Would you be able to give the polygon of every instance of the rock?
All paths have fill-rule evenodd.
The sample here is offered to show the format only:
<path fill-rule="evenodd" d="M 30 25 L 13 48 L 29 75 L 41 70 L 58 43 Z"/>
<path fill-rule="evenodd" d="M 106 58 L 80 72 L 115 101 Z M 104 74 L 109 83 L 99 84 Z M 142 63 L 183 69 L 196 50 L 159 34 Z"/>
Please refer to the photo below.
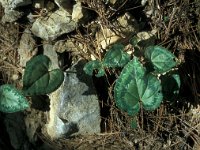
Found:
<path fill-rule="evenodd" d="M 85 52 L 87 52 L 86 48 L 83 47 L 85 46 L 81 43 L 77 43 L 74 39 L 70 38 L 72 39 L 68 39 L 64 41 L 62 40 L 56 42 L 53 47 L 54 51 L 61 53 L 66 52 L 64 51 L 75 53 L 79 53 L 80 51 L 81 50 Z"/>
<path fill-rule="evenodd" d="M 72 0 L 54 0 L 54 1 L 58 7 L 67 11 L 67 12 L 71 12 L 69 13 L 71 14 L 73 7 Z"/>
<path fill-rule="evenodd" d="M 133 35 L 139 31 L 139 27 L 138 23 L 133 16 L 129 13 L 125 13 L 124 15 L 118 17 L 117 19 L 118 20 L 113 23 L 117 26 L 118 26 L 118 28 L 121 32 L 123 34 L 127 37 L 130 35 Z"/>
<path fill-rule="evenodd" d="M 33 2 L 30 0 L 0 0 L 0 2 L 4 8 L 7 8 L 14 9 L 21 6 L 25 6 L 30 4 Z"/>
<path fill-rule="evenodd" d="M 141 3 L 142 6 L 145 6 L 147 2 L 147 0 L 142 0 Z"/>
<path fill-rule="evenodd" d="M 26 62 L 30 60 L 32 57 L 36 55 L 38 51 L 37 44 L 31 33 L 32 32 L 28 29 L 25 29 L 24 33 L 22 35 L 19 46 L 18 51 L 18 52 L 20 59 L 20 64 L 23 68 L 24 67 L 26 66 Z"/>
<path fill-rule="evenodd" d="M 33 109 L 31 109 L 30 113 L 27 114 L 24 120 L 25 121 L 26 129 L 26 133 L 30 142 L 33 143 L 35 143 L 38 139 L 37 134 L 36 134 L 38 129 L 39 129 L 43 126 L 44 126 L 45 123 L 43 122 L 47 119 L 45 118 L 45 114 L 44 112 Z"/>
<path fill-rule="evenodd" d="M 146 32 L 145 31 L 139 32 L 137 33 L 136 37 L 138 42 L 141 42 L 137 44 L 139 44 L 139 46 L 143 47 L 147 47 L 153 45 L 155 45 L 156 35 L 157 31 L 155 28 L 154 30 Z"/>
<path fill-rule="evenodd" d="M 13 22 L 22 17 L 23 13 L 15 10 L 11 10 L 7 8 L 5 8 L 4 11 L 5 14 L 2 18 L 2 22 L 4 23 L 9 22 Z"/>
<path fill-rule="evenodd" d="M 22 18 L 23 13 L 16 10 L 14 9 L 21 6 L 25 6 L 30 4 L 33 2 L 30 0 L 0 0 L 1 5 L 4 7 L 4 11 L 5 15 L 2 17 L 2 21 L 3 23 L 8 22 L 13 22 L 20 18 L 21 16 Z"/>
<path fill-rule="evenodd" d="M 34 5 L 32 6 L 36 9 L 41 9 L 46 7 L 43 6 L 45 6 L 44 2 L 45 4 L 45 0 L 34 0 L 32 5 Z"/>
<path fill-rule="evenodd" d="M 71 14 L 66 11 L 62 9 L 60 9 L 52 13 L 50 13 L 45 17 L 41 17 L 37 18 L 33 25 L 31 29 L 33 34 L 45 40 L 54 40 L 58 37 L 63 34 L 68 33 L 72 31 L 78 26 L 76 22 L 71 19 Z"/>
<path fill-rule="evenodd" d="M 83 67 L 85 63 L 84 61 L 80 61 L 70 69 L 66 71 L 69 72 L 65 74 L 65 79 L 61 87 L 56 91 L 50 95 L 50 108 L 49 121 L 46 127 L 47 132 L 51 138 L 58 138 L 64 136 L 69 137 L 75 135 L 85 135 L 92 134 L 100 132 L 100 109 L 98 100 L 94 86 L 92 81 L 92 77 L 85 74 L 83 70 Z"/>
<path fill-rule="evenodd" d="M 109 1 L 109 3 L 114 5 L 115 4 L 117 0 L 107 0 L 104 2 L 108 3 Z"/>
<path fill-rule="evenodd" d="M 100 50 L 101 48 L 105 49 L 110 45 L 114 43 L 119 42 L 121 43 L 128 42 L 131 37 L 139 31 L 139 26 L 137 22 L 129 13 L 125 13 L 125 14 L 117 18 L 115 22 L 113 23 L 118 31 L 113 31 L 108 28 L 105 28 L 101 30 L 102 31 L 96 33 L 97 44 Z M 126 44 L 128 43 L 124 43 Z"/>
<path fill-rule="evenodd" d="M 77 22 L 78 21 L 83 17 L 82 9 L 81 2 L 76 2 L 78 3 L 73 6 L 72 19 L 73 20 Z"/>
<path fill-rule="evenodd" d="M 67 45 L 66 46 L 66 41 L 62 40 L 60 40 L 56 42 L 53 47 L 54 51 L 61 53 L 62 53 L 68 50 L 68 47 L 66 47 Z M 73 44 L 72 46 L 74 47 Z"/>
<path fill-rule="evenodd" d="M 49 57 L 51 61 L 51 62 L 50 70 L 54 70 L 53 69 L 59 68 L 59 62 L 58 57 L 56 51 L 54 51 L 53 46 L 54 45 L 48 44 L 43 44 L 43 48 L 44 50 L 43 54 Z"/>

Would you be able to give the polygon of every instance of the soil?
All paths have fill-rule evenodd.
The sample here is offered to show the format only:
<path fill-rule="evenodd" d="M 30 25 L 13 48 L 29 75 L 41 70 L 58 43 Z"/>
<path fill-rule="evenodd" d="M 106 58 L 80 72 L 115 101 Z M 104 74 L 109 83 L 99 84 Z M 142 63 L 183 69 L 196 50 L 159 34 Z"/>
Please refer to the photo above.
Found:
<path fill-rule="evenodd" d="M 96 15 L 85 25 L 82 25 L 78 30 L 59 38 L 65 39 L 69 36 L 75 38 L 79 42 L 83 43 L 88 49 L 92 49 L 94 54 L 101 58 L 103 54 L 99 54 L 95 49 L 96 45 L 92 45 L 90 40 L 95 38 L 87 27 L 95 20 L 101 20 L 103 28 L 112 28 L 112 22 L 120 15 L 128 11 L 139 23 L 139 31 L 150 31 L 153 29 L 157 29 L 155 44 L 165 47 L 175 54 L 181 63 L 178 69 L 181 79 L 181 87 L 179 95 L 176 100 L 172 103 L 164 101 L 158 109 L 152 112 L 140 112 L 137 118 L 139 128 L 133 129 L 130 125 L 132 118 L 125 113 L 119 110 L 115 105 L 113 98 L 112 86 L 116 78 L 115 73 L 107 72 L 107 77 L 96 78 L 94 75 L 94 81 L 97 91 L 101 108 L 101 113 L 102 121 L 101 123 L 102 133 L 88 136 L 77 136 L 69 139 L 63 138 L 56 140 L 51 140 L 42 128 L 48 119 L 49 103 L 45 96 L 40 98 L 45 100 L 41 103 L 35 102 L 38 104 L 33 103 L 32 108 L 21 113 L 23 120 L 25 128 L 20 125 L 21 134 L 18 134 L 16 138 L 22 138 L 23 143 L 19 143 L 16 147 L 11 143 L 15 142 L 9 137 L 9 133 L 4 123 L 8 119 L 4 113 L 0 113 L 0 149 L 5 150 L 13 150 L 17 149 L 24 150 L 59 150 L 63 149 L 70 150 L 74 149 L 79 150 L 122 150 L 141 150 L 139 149 L 150 150 L 164 149 L 168 150 L 173 149 L 196 150 L 200 149 L 200 80 L 199 76 L 200 72 L 200 0 L 172 0 L 166 1 L 158 0 L 154 1 L 148 0 L 146 6 L 141 6 L 139 1 L 126 0 L 122 1 L 118 0 L 115 4 L 106 4 L 102 1 L 90 0 L 83 0 L 82 5 Z M 8 23 L 4 24 L 0 22 L 0 84 L 8 83 L 13 84 L 19 88 L 23 87 L 21 81 L 23 69 L 19 64 L 19 57 L 17 51 L 22 33 L 29 24 L 21 19 L 14 23 Z M 73 55 L 73 62 L 76 57 L 89 58 L 92 53 L 79 52 L 81 53 Z M 2 7 L 0 7 L 0 19 L 4 13 Z M 40 40 L 37 47 L 41 47 L 42 42 Z"/>

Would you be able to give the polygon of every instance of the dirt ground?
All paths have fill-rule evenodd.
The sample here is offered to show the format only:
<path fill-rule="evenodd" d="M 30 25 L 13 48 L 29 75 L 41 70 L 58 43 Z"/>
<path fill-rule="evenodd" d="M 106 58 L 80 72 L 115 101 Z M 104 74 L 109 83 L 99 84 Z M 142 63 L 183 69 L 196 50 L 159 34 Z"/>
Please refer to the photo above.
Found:
<path fill-rule="evenodd" d="M 142 6 L 138 3 L 130 0 L 119 1 L 116 5 L 100 5 L 103 1 L 87 0 L 83 0 L 83 5 L 96 14 L 93 20 L 98 19 L 105 23 L 101 26 L 104 28 L 112 28 L 112 21 L 118 16 L 123 13 L 128 12 L 132 14 L 140 24 L 140 31 L 150 31 L 153 29 L 157 29 L 156 38 L 156 44 L 161 45 L 167 48 L 177 56 L 181 63 L 178 69 L 181 79 L 181 86 L 180 93 L 176 101 L 172 105 L 168 102 L 163 102 L 159 108 L 152 112 L 144 112 L 139 114 L 137 118 L 138 124 L 138 128 L 133 130 L 130 126 L 131 119 L 126 113 L 122 112 L 115 106 L 111 89 L 108 85 L 113 83 L 113 76 L 108 74 L 107 79 L 94 77 L 94 82 L 96 86 L 101 106 L 102 124 L 101 122 L 102 133 L 85 137 L 81 136 L 75 137 L 68 139 L 63 138 L 58 140 L 52 140 L 42 132 L 40 126 L 45 123 L 46 117 L 38 118 L 39 122 L 39 126 L 36 131 L 37 140 L 31 143 L 25 135 L 24 137 L 29 146 L 24 146 L 23 150 L 39 150 L 46 149 L 59 150 L 63 149 L 70 150 L 74 149 L 79 150 L 135 150 L 155 150 L 159 149 L 174 150 L 196 150 L 200 149 L 200 79 L 199 75 L 200 73 L 200 0 L 170 0 L 166 1 L 158 0 L 148 0 L 148 5 Z M 17 51 L 20 38 L 24 30 L 29 24 L 20 20 L 16 23 L 8 23 L 4 24 L 0 22 L 0 84 L 10 83 L 21 88 L 22 68 L 19 64 L 19 57 Z M 6 114 L 0 113 L 0 149 L 14 149 L 11 145 L 12 142 L 7 133 L 3 121 Z M 83 25 L 79 31 L 67 36 L 78 37 L 76 42 L 83 42 L 90 49 L 95 49 L 95 45 L 91 45 L 90 40 L 82 40 L 89 38 L 95 38 L 90 34 L 84 31 L 86 30 Z M 23 112 L 23 116 L 33 113 L 31 116 L 37 118 L 39 113 L 46 114 L 40 110 L 34 109 Z M 81 53 L 80 56 L 87 59 L 90 54 Z M 0 18 L 4 13 L 2 8 L 0 8 Z M 152 9 L 155 13 L 147 15 Z M 93 51 L 96 56 L 100 54 L 97 52 Z"/>

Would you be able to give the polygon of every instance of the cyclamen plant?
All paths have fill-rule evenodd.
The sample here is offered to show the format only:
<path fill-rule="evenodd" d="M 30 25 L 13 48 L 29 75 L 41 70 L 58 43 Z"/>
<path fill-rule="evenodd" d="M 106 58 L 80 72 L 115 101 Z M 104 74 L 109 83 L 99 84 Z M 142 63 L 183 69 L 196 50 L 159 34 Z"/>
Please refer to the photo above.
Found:
<path fill-rule="evenodd" d="M 124 51 L 124 46 L 120 44 L 115 44 L 107 52 L 104 57 L 103 61 L 95 60 L 89 62 L 85 65 L 84 69 L 87 74 L 92 75 L 94 70 L 96 70 L 99 72 L 95 75 L 98 77 L 105 75 L 105 68 L 123 68 L 120 75 L 116 81 L 114 88 L 114 97 L 117 107 L 126 112 L 131 116 L 135 116 L 141 109 L 148 110 L 153 110 L 157 109 L 160 105 L 163 99 L 167 95 L 174 95 L 178 94 L 180 86 L 180 76 L 172 69 L 178 65 L 176 57 L 173 54 L 163 47 L 159 46 L 149 46 L 145 49 L 144 56 L 145 60 L 141 63 L 139 58 L 135 56 L 130 61 L 130 55 Z"/>
<path fill-rule="evenodd" d="M 51 61 L 50 60 L 47 56 L 43 55 L 39 55 L 32 58 L 32 59 L 27 62 L 23 78 L 23 87 L 22 91 L 16 89 L 13 85 L 7 84 L 0 86 L 0 111 L 7 113 L 11 113 L 21 111 L 26 109 L 30 106 L 25 96 L 41 95 L 50 93 L 56 90 L 62 83 L 64 79 L 64 75 L 61 69 L 55 69 L 50 71 L 48 70 L 50 66 Z"/>

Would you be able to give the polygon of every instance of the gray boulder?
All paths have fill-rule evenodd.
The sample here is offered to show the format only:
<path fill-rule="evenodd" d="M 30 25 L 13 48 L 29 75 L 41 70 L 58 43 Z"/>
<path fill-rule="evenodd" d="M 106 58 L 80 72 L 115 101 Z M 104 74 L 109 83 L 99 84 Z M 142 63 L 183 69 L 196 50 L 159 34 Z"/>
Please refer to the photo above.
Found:
<path fill-rule="evenodd" d="M 84 73 L 83 69 L 84 63 L 83 61 L 79 61 L 78 63 L 74 65 L 71 69 L 69 69 L 65 75 L 65 79 L 63 85 L 55 92 L 50 95 L 50 99 L 51 101 L 49 117 L 50 117 L 49 122 L 46 126 L 47 132 L 51 138 L 58 138 L 64 136 L 69 137 L 75 135 L 85 135 L 92 134 L 100 132 L 100 109 L 98 100 L 95 89 L 93 83 L 92 78 Z"/>
<path fill-rule="evenodd" d="M 34 34 L 38 37 L 42 38 L 44 40 L 54 40 L 58 37 L 63 34 L 68 33 L 74 30 L 77 26 L 77 22 L 73 21 L 71 18 L 71 14 L 66 11 L 62 9 L 60 9 L 52 13 L 45 17 L 39 17 L 33 24 L 32 29 L 31 29 L 33 34 Z"/>

